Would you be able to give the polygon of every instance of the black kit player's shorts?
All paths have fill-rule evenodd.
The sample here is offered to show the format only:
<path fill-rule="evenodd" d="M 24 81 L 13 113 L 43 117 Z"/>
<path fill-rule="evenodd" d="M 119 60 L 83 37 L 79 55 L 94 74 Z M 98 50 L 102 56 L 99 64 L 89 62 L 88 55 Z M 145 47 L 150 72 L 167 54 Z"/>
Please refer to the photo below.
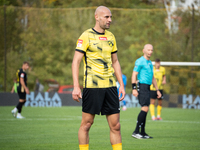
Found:
<path fill-rule="evenodd" d="M 117 88 L 115 87 L 112 87 L 108 88 L 84 88 L 83 91 L 82 102 L 83 100 L 82 107 L 82 111 L 86 113 L 94 114 L 98 114 L 98 116 L 101 112 L 101 115 L 106 115 L 115 114 L 120 112 L 119 101 L 117 90 Z"/>
<path fill-rule="evenodd" d="M 157 99 L 157 91 L 150 91 L 150 98 L 155 99 Z M 160 96 L 162 97 L 157 100 L 162 100 L 163 98 L 163 90 L 159 90 L 162 96 Z"/>
<path fill-rule="evenodd" d="M 25 99 L 26 101 L 26 92 L 23 90 L 22 89 L 19 85 L 17 88 L 18 95 L 20 100 L 21 99 Z"/>
<path fill-rule="evenodd" d="M 146 84 L 137 83 L 139 84 L 139 91 L 138 89 L 139 96 L 138 94 L 139 103 L 142 107 L 145 106 L 149 106 L 150 104 L 150 85 Z"/>

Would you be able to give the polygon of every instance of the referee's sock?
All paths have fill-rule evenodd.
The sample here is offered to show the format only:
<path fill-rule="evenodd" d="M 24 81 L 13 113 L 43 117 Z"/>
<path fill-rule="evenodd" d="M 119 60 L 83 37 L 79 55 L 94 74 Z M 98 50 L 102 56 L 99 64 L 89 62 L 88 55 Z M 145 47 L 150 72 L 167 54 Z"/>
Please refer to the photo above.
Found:
<path fill-rule="evenodd" d="M 145 118 L 146 121 L 146 115 L 147 113 L 146 112 L 141 110 L 138 116 L 137 121 L 136 127 L 134 132 L 137 133 L 139 133 L 139 130 L 141 126 L 141 124 L 145 124 L 143 123 Z"/>
<path fill-rule="evenodd" d="M 141 134 L 144 135 L 145 133 L 145 128 L 146 120 L 147 112 L 143 111 L 142 110 L 143 116 L 143 120 L 141 126 Z"/>

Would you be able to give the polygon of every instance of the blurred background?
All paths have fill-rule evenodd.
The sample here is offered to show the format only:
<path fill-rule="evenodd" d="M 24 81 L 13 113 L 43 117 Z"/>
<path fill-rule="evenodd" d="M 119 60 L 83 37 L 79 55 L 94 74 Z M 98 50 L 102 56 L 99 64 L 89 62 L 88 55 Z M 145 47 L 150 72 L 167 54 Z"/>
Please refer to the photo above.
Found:
<path fill-rule="evenodd" d="M 109 7 L 112 13 L 112 23 L 109 30 L 115 35 L 117 41 L 118 53 L 118 57 L 121 65 L 122 71 L 127 77 L 127 82 L 126 93 L 131 93 L 131 79 L 132 71 L 134 66 L 135 60 L 143 55 L 142 51 L 144 44 L 151 43 L 154 47 L 154 52 L 151 58 L 152 62 L 158 57 L 161 61 L 172 62 L 198 62 L 200 58 L 200 0 L 0 0 L 0 92 L 10 92 L 13 85 L 13 80 L 16 76 L 17 69 L 21 68 L 23 61 L 29 61 L 31 66 L 28 72 L 28 86 L 30 90 L 34 90 L 35 83 L 37 78 L 44 87 L 44 91 L 49 89 L 49 81 L 53 81 L 60 86 L 63 85 L 73 85 L 72 79 L 71 66 L 77 40 L 84 30 L 94 27 L 95 21 L 94 16 L 94 12 L 97 6 L 102 5 Z M 164 87 L 164 93 L 169 94 L 192 94 L 196 95 L 200 93 L 200 66 L 164 66 L 166 70 L 167 83 Z M 81 65 L 80 70 L 80 81 L 82 84 L 83 74 L 83 68 Z"/>

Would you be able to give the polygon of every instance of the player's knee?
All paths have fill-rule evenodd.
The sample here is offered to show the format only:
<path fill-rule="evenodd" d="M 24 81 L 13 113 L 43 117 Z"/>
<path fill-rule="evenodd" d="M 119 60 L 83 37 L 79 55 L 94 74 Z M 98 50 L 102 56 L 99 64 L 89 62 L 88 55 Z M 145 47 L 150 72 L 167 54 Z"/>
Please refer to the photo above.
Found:
<path fill-rule="evenodd" d="M 93 123 L 93 120 L 92 122 L 88 122 L 84 124 L 86 125 L 83 125 L 83 127 L 85 131 L 89 131 L 89 130 L 91 127 Z"/>
<path fill-rule="evenodd" d="M 121 128 L 120 122 L 117 122 L 117 123 L 113 125 L 111 130 L 116 131 L 120 131 L 120 126 Z"/>

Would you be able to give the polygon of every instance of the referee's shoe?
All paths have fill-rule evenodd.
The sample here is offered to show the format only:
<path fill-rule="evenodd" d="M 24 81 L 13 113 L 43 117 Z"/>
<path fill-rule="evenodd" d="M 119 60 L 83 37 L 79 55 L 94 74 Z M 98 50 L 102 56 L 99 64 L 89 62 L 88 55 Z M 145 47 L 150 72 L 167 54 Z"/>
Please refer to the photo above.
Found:
<path fill-rule="evenodd" d="M 133 132 L 132 135 L 132 137 L 139 139 L 147 139 L 147 138 L 139 133 Z"/>
<path fill-rule="evenodd" d="M 145 133 L 140 135 L 144 136 L 146 139 L 152 139 L 154 137 L 149 136 L 149 135 Z"/>

